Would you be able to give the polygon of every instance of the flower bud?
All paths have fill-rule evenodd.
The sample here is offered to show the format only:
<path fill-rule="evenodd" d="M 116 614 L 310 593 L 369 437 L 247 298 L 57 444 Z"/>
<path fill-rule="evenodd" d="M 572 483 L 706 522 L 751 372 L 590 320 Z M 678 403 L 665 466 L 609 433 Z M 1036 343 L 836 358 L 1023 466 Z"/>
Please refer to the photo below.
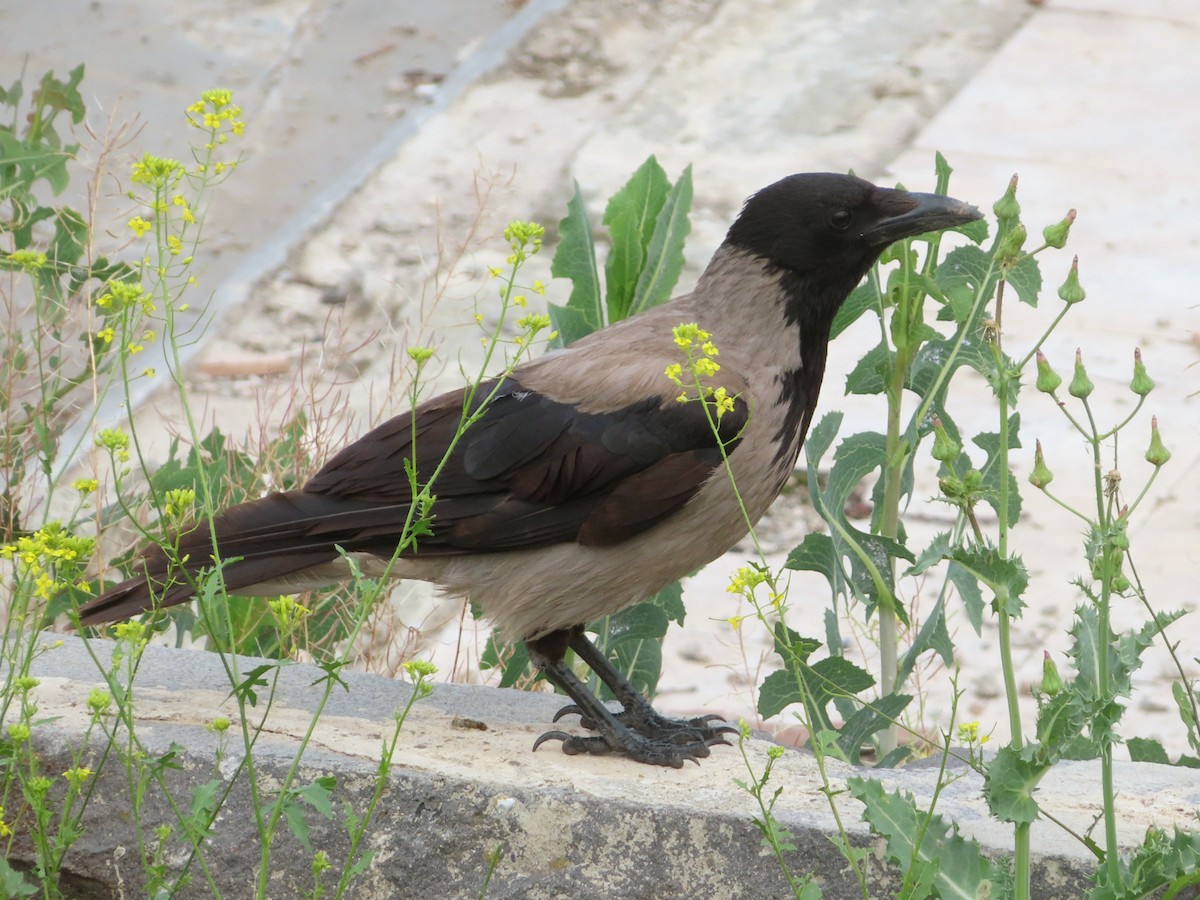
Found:
<path fill-rule="evenodd" d="M 1094 386 L 1087 374 L 1082 361 L 1081 353 L 1078 348 L 1076 352 L 1073 378 L 1068 387 L 1068 392 L 1073 396 L 1084 400 L 1092 393 Z"/>
<path fill-rule="evenodd" d="M 1061 249 L 1065 246 L 1071 226 L 1076 219 L 1076 209 L 1070 209 L 1064 219 L 1043 229 L 1043 236 L 1046 245 L 1056 249 Z"/>
<path fill-rule="evenodd" d="M 1039 349 L 1036 354 L 1037 372 L 1036 387 L 1038 391 L 1051 394 L 1058 389 L 1062 381 L 1061 377 L 1053 370 L 1043 352 Z"/>
<path fill-rule="evenodd" d="M 953 474 L 949 474 L 939 480 L 939 487 L 941 491 L 947 498 L 954 499 L 960 499 L 964 494 L 964 486 L 962 480 L 957 476 Z"/>
<path fill-rule="evenodd" d="M 1051 698 L 1063 690 L 1064 684 L 1055 662 L 1048 651 L 1044 651 L 1043 672 L 1041 691 Z"/>
<path fill-rule="evenodd" d="M 1130 543 L 1124 523 L 1111 534 L 1110 542 L 1114 548 L 1123 551 L 1129 551 Z"/>
<path fill-rule="evenodd" d="M 993 211 L 1002 229 L 1015 222 L 1019 219 L 1020 211 L 1020 205 L 1016 198 L 1016 192 L 1018 181 L 1018 177 L 1015 173 L 1011 179 L 1005 194 L 993 204 Z"/>
<path fill-rule="evenodd" d="M 957 459 L 961 451 L 961 447 L 948 433 L 939 417 L 934 416 L 934 442 L 931 454 L 934 459 L 944 463 L 949 463 Z"/>
<path fill-rule="evenodd" d="M 1155 385 L 1154 381 L 1149 377 L 1143 364 L 1141 355 L 1140 348 L 1135 348 L 1134 361 L 1134 373 L 1130 385 L 1131 391 L 1141 397 L 1145 397 L 1151 392 Z"/>
<path fill-rule="evenodd" d="M 1170 451 L 1165 448 L 1158 430 L 1157 418 L 1155 415 L 1152 419 L 1151 439 L 1149 447 L 1145 455 L 1145 459 L 1157 468 L 1165 464 L 1170 459 L 1171 455 Z"/>
<path fill-rule="evenodd" d="M 1027 237 L 1027 230 L 1024 225 L 1018 222 L 1004 234 L 1000 241 L 996 254 L 999 264 L 1003 268 L 1012 267 L 1021 256 L 1022 248 Z"/>
<path fill-rule="evenodd" d="M 1046 465 L 1040 440 L 1036 441 L 1034 468 L 1028 479 L 1031 484 L 1040 489 L 1044 489 L 1053 479 L 1053 475 Z"/>
<path fill-rule="evenodd" d="M 1059 297 L 1069 305 L 1082 301 L 1086 296 L 1086 292 L 1079 282 L 1078 269 L 1078 256 L 1076 256 L 1066 279 L 1058 290 Z"/>

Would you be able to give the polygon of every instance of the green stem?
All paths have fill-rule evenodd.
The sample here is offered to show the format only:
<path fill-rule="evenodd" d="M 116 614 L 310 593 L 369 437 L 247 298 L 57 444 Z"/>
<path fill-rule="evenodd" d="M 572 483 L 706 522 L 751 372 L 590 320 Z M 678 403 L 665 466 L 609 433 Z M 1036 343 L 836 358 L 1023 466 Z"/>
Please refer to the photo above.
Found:
<path fill-rule="evenodd" d="M 1111 732 L 1106 728 L 1100 736 L 1100 748 L 1105 846 L 1104 864 L 1111 884 L 1120 884 L 1119 848 L 1117 842 L 1113 761 L 1113 742 Z M 1104 546 L 1101 569 L 1101 589 L 1097 605 L 1099 650 L 1097 665 L 1100 697 L 1108 701 L 1112 693 L 1109 653 L 1111 642 L 1110 633 L 1110 607 L 1112 584 L 1117 572 L 1112 549 Z M 1111 515 L 1105 496 L 1102 472 L 1101 437 L 1086 396 L 1082 400 L 1090 431 L 1088 438 L 1092 449 L 1094 486 L 1098 529 L 1102 535 L 1108 533 Z"/>
<path fill-rule="evenodd" d="M 1015 377 L 1006 363 L 1002 349 L 1003 335 L 998 327 L 996 340 L 992 347 L 993 361 L 997 369 L 997 397 L 999 417 L 999 443 L 997 456 L 999 470 L 997 552 L 1001 560 L 1008 557 L 1010 482 L 1009 470 L 1010 424 L 1008 396 L 1009 379 Z M 1010 745 L 1018 751 L 1023 745 L 1019 700 L 1012 650 L 1012 612 L 1008 607 L 1012 597 L 1007 589 L 996 592 L 999 648 L 1010 730 Z M 1030 823 L 1021 823 L 1014 826 L 1015 897 L 1019 900 L 1027 900 L 1030 896 Z M 1005 283 L 1002 279 L 997 288 L 996 300 L 997 322 L 1002 314 Z"/>

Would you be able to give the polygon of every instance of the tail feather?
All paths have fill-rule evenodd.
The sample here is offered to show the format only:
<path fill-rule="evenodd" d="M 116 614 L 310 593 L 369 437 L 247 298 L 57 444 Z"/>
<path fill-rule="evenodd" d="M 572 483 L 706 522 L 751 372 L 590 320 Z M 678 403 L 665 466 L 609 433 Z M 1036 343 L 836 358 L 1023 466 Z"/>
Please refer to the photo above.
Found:
<path fill-rule="evenodd" d="M 314 528 L 315 523 L 325 524 L 345 511 L 329 509 L 329 499 L 297 491 L 274 494 L 227 509 L 213 519 L 219 558 L 229 561 L 222 566 L 222 577 L 227 591 L 253 593 L 253 586 L 279 580 L 338 558 L 337 546 L 346 535 L 334 529 Z M 202 570 L 214 566 L 213 533 L 206 522 L 179 538 L 170 555 L 156 544 L 144 551 L 139 564 L 141 572 L 113 587 L 80 608 L 80 622 L 85 625 L 97 625 L 129 618 L 150 610 L 184 603 L 195 595 L 195 583 Z"/>

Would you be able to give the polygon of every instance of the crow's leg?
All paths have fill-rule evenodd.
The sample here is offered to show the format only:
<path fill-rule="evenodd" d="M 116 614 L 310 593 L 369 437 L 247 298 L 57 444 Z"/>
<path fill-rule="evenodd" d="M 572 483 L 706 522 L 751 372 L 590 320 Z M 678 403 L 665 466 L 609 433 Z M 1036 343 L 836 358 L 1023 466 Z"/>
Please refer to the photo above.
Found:
<path fill-rule="evenodd" d="M 685 721 L 668 719 L 655 712 L 649 704 L 583 635 L 582 627 L 555 632 L 527 642 L 531 659 L 546 678 L 563 690 L 574 703 L 560 711 L 555 720 L 568 713 L 579 712 L 583 724 L 598 734 L 581 737 L 554 730 L 541 735 L 535 743 L 535 750 L 546 740 L 559 739 L 565 753 L 620 754 L 637 761 L 651 764 L 679 767 L 687 760 L 696 761 L 709 755 L 711 745 L 725 743 L 723 733 L 732 727 L 711 725 L 712 716 Z M 568 647 L 574 650 L 612 690 L 625 709 L 617 714 L 609 710 L 564 663 L 565 652 Z"/>
<path fill-rule="evenodd" d="M 623 712 L 616 715 L 618 719 L 644 736 L 687 743 L 696 740 L 710 743 L 729 743 L 722 739 L 714 740 L 724 734 L 736 734 L 739 729 L 727 723 L 721 716 L 713 714 L 687 719 L 670 718 L 658 713 L 645 698 L 589 639 L 580 631 L 572 634 L 569 646 L 610 689 L 623 708 Z M 587 720 L 581 722 L 585 727 L 592 728 Z M 559 716 L 567 713 L 560 711 Z"/>

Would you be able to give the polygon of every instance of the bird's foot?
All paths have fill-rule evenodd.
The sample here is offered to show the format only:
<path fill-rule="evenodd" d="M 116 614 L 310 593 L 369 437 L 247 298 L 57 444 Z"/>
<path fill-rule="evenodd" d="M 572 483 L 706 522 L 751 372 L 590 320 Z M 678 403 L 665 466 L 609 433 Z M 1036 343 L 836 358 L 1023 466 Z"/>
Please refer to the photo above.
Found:
<path fill-rule="evenodd" d="M 639 734 L 652 740 L 679 743 L 709 742 L 710 746 L 717 743 L 728 744 L 723 735 L 738 733 L 738 728 L 730 724 L 721 716 L 714 714 L 685 719 L 680 719 L 663 716 L 648 705 L 644 707 L 624 710 L 614 713 L 614 717 L 624 725 Z M 561 708 L 554 716 L 555 722 L 568 715 L 576 714 L 580 716 L 580 725 L 590 730 L 598 730 L 597 723 L 575 704 L 570 704 Z"/>
<path fill-rule="evenodd" d="M 548 740 L 561 740 L 563 752 L 569 755 L 588 753 L 595 755 L 617 754 L 641 763 L 679 768 L 687 761 L 699 763 L 699 759 L 710 756 L 710 745 L 727 743 L 720 734 L 709 738 L 686 741 L 675 735 L 668 739 L 651 738 L 627 729 L 621 734 L 573 735 L 560 731 L 550 731 L 543 734 L 534 742 L 534 751 Z"/>

